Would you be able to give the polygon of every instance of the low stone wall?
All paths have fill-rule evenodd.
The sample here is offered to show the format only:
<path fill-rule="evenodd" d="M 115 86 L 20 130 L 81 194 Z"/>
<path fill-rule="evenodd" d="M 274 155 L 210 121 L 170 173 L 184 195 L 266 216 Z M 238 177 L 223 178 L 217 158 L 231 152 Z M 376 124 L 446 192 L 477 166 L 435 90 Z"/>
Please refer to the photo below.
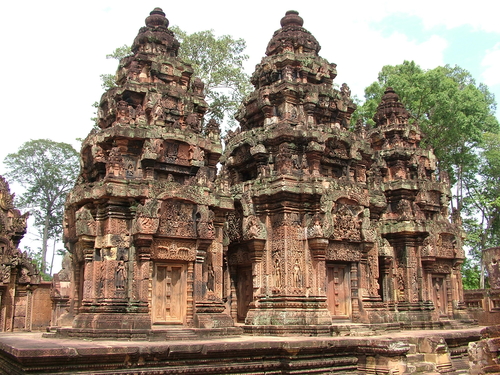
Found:
<path fill-rule="evenodd" d="M 500 289 L 480 289 L 476 290 L 464 290 L 464 300 L 471 317 L 477 320 L 479 325 L 488 326 L 500 324 Z"/>

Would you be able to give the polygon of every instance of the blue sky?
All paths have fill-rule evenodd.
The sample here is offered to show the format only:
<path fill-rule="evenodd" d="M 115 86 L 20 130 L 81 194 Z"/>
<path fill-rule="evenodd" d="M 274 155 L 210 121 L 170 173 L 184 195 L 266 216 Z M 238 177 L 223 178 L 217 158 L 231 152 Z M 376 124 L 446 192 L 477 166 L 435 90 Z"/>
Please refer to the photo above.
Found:
<path fill-rule="evenodd" d="M 444 25 L 436 25 L 427 29 L 421 17 L 405 14 L 393 14 L 379 21 L 374 21 L 372 24 L 373 28 L 380 31 L 384 37 L 388 37 L 395 33 L 402 33 L 417 43 L 423 43 L 434 35 L 438 35 L 446 41 L 446 46 L 443 52 L 443 57 L 444 63 L 451 65 L 458 65 L 470 72 L 477 82 L 483 82 L 486 78 L 492 82 L 496 82 L 496 85 L 491 85 L 491 89 L 499 89 L 498 84 L 500 81 L 500 72 L 490 72 L 486 70 L 487 66 L 485 60 L 486 51 L 493 50 L 497 47 L 500 40 L 500 35 L 496 32 L 489 32 L 475 28 L 471 25 L 467 24 L 452 28 L 448 28 Z M 493 74 L 497 75 L 496 81 L 493 77 L 486 76 L 482 73 L 489 75 Z M 500 94 L 496 96 L 500 98 Z"/>
<path fill-rule="evenodd" d="M 189 32 L 213 29 L 216 35 L 229 34 L 246 40 L 249 60 L 246 65 L 249 75 L 264 55 L 266 46 L 287 10 L 296 9 L 304 19 L 304 27 L 314 35 L 322 46 L 320 55 L 338 66 L 337 84 L 347 83 L 355 95 L 363 98 L 363 89 L 375 81 L 382 66 L 400 64 L 405 60 L 413 60 L 424 69 L 431 69 L 443 64 L 458 65 L 470 71 L 477 82 L 485 83 L 500 101 L 500 22 L 491 0 L 476 0 L 465 7 L 456 1 L 440 0 L 423 0 L 417 1 L 390 0 L 368 1 L 364 0 L 307 2 L 302 0 L 237 2 L 228 0 L 160 1 L 103 0 L 99 1 L 26 0 L 21 3 L 4 2 L 0 9 L 0 34 L 2 50 L 0 68 L 3 73 L 0 94 L 2 106 L 2 135 L 0 139 L 0 161 L 30 139 L 46 138 L 71 143 L 78 149 L 77 137 L 84 138 L 91 129 L 93 113 L 92 103 L 98 100 L 102 93 L 98 74 L 115 72 L 118 63 L 104 56 L 123 44 L 131 44 L 144 20 L 155 7 L 162 7 L 171 23 Z M 0 175 L 6 170 L 0 162 Z"/>

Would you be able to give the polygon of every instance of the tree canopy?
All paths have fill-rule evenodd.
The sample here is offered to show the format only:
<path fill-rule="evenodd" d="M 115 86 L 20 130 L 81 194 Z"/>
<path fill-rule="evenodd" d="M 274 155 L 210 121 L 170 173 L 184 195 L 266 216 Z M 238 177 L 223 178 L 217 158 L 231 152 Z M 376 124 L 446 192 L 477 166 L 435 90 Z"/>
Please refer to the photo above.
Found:
<path fill-rule="evenodd" d="M 466 244 L 469 249 L 470 259 L 466 265 L 468 270 L 475 281 L 474 286 L 484 288 L 484 271 L 482 265 L 482 250 L 499 245 L 500 241 L 500 134 L 490 133 L 484 133 L 481 145 L 478 149 L 474 166 L 464 174 L 464 188 L 466 192 L 463 213 L 465 217 L 464 224 L 467 234 Z"/>
<path fill-rule="evenodd" d="M 47 247 L 49 239 L 58 240 L 62 233 L 62 226 L 64 206 L 66 195 L 73 186 L 79 171 L 79 154 L 71 145 L 46 139 L 30 140 L 23 144 L 17 153 L 8 154 L 4 161 L 7 169 L 6 177 L 10 180 L 19 183 L 25 190 L 18 200 L 18 207 L 29 209 L 35 220 L 35 225 L 39 230 L 42 239 L 41 262 L 41 271 L 46 273 L 46 259 Z"/>

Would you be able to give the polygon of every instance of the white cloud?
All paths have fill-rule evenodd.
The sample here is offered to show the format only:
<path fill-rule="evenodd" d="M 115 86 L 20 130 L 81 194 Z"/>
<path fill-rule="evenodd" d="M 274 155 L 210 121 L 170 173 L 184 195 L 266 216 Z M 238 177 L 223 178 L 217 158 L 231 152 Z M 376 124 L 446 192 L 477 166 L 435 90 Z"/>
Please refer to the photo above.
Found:
<path fill-rule="evenodd" d="M 486 51 L 486 53 L 481 63 L 484 69 L 482 76 L 484 83 L 490 86 L 496 85 L 500 84 L 500 43 L 498 43 L 491 49 Z"/>
<path fill-rule="evenodd" d="M 425 27 L 429 28 L 442 25 L 449 29 L 466 25 L 470 26 L 477 30 L 500 33 L 500 22 L 498 22 L 498 12 L 493 9 L 494 6 L 492 0 L 475 0 L 471 2 L 460 3 L 455 0 L 421 0 L 417 2 L 394 0 L 384 1 L 386 9 L 420 17 Z"/>
<path fill-rule="evenodd" d="M 445 39 L 435 35 L 420 44 L 402 33 L 394 33 L 387 37 L 383 36 L 377 31 L 366 29 L 361 33 L 357 33 L 349 39 L 349 44 L 353 46 L 344 54 L 335 53 L 336 45 L 326 47 L 322 56 L 329 60 L 329 56 L 334 56 L 333 62 L 337 63 L 338 77 L 335 82 L 340 83 L 346 82 L 351 88 L 352 92 L 362 99 L 364 88 L 376 80 L 379 72 L 384 65 L 394 65 L 401 64 L 405 60 L 413 60 L 424 69 L 430 69 L 444 64 L 443 54 L 448 44 Z"/>

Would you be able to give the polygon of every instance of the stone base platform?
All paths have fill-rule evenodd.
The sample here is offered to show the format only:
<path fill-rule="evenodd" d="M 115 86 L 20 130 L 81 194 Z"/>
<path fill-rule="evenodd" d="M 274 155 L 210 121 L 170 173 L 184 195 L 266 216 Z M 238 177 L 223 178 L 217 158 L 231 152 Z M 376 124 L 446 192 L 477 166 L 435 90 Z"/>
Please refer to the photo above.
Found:
<path fill-rule="evenodd" d="M 42 334 L 43 338 L 72 339 L 99 340 L 115 340 L 146 341 L 195 340 L 213 337 L 218 338 L 229 336 L 237 336 L 243 333 L 242 327 L 229 327 L 205 329 L 193 328 L 188 328 L 180 326 L 174 326 L 159 325 L 149 329 L 102 329 L 98 330 L 87 328 L 68 328 L 52 327 L 51 332 Z"/>
<path fill-rule="evenodd" d="M 295 336 L 289 337 L 243 335 L 189 340 L 180 339 L 167 341 L 119 341 L 105 340 L 93 341 L 68 338 L 43 338 L 41 333 L 0 333 L 0 373 L 13 375 L 28 374 L 240 374 L 333 374 L 429 374 L 434 373 L 467 374 L 467 348 L 469 343 L 480 339 L 480 327 L 459 330 L 409 331 L 393 332 L 385 335 L 365 337 L 352 336 L 336 337 L 313 337 Z"/>

